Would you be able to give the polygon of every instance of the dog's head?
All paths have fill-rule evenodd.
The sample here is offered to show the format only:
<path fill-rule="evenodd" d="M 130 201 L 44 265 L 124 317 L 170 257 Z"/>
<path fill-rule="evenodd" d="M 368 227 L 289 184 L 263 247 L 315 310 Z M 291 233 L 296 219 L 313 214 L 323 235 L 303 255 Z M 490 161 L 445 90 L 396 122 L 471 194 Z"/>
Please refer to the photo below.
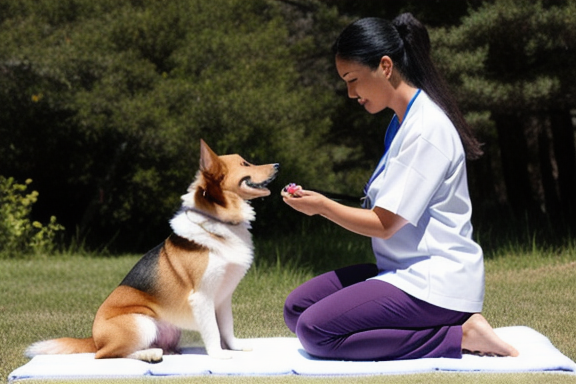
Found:
<path fill-rule="evenodd" d="M 243 211 L 243 202 L 249 200 L 270 195 L 270 190 L 266 187 L 277 175 L 279 164 L 253 165 L 236 154 L 219 156 L 211 150 L 205 142 L 201 139 L 200 152 L 200 169 L 195 180 L 188 190 L 189 194 L 183 196 L 183 205 L 202 211 L 224 222 L 237 223 L 247 220 Z"/>

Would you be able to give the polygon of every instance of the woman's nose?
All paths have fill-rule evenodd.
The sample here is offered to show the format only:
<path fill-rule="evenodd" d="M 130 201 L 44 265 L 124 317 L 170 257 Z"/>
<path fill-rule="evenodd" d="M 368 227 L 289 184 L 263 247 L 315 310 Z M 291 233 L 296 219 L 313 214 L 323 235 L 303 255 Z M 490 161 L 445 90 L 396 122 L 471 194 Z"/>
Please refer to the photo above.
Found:
<path fill-rule="evenodd" d="M 353 85 L 348 84 L 347 87 L 348 93 L 348 97 L 353 99 L 358 98 L 358 96 Z"/>

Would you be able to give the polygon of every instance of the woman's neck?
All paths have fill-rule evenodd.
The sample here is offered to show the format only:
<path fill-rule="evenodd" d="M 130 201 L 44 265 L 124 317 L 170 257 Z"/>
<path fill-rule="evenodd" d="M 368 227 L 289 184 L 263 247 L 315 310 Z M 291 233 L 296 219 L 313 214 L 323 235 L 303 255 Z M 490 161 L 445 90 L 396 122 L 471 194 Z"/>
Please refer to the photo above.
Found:
<path fill-rule="evenodd" d="M 400 81 L 396 89 L 396 95 L 391 106 L 397 116 L 400 123 L 404 120 L 407 108 L 410 102 L 416 93 L 417 92 L 417 88 L 403 81 Z"/>

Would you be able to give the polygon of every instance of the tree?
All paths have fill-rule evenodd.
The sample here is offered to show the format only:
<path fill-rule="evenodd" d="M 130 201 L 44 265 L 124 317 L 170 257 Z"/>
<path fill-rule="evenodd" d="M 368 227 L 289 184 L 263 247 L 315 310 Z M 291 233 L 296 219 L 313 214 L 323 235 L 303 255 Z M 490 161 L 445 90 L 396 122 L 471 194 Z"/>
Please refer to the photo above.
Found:
<path fill-rule="evenodd" d="M 105 243 L 117 233 L 131 251 L 162 239 L 169 230 L 166 223 L 196 172 L 199 140 L 203 138 L 219 153 L 239 152 L 249 160 L 256 162 L 280 162 L 284 170 L 276 188 L 289 181 L 312 184 L 329 170 L 331 154 L 338 149 L 323 144 L 323 135 L 329 130 L 333 95 L 330 91 L 303 81 L 300 61 L 317 43 L 306 36 L 296 35 L 294 25 L 282 15 L 285 4 L 267 0 L 169 1 L 16 0 L 4 2 L 0 25 L 0 39 L 4 42 L 0 50 L 0 101 L 5 107 L 0 114 L 0 136 L 1 173 L 21 179 L 33 178 L 42 197 L 35 215 L 56 215 L 68 230 L 78 226 L 82 234 L 89 234 L 92 243 Z M 279 221 L 274 207 L 280 204 L 278 198 L 262 208 L 261 225 Z M 324 25 L 332 25 L 337 13 L 311 1 Z M 338 184 L 336 178 L 326 177 L 326 189 Z"/>
<path fill-rule="evenodd" d="M 358 195 L 380 156 L 389 111 L 371 117 L 346 96 L 345 86 L 337 76 L 330 48 L 336 36 L 353 18 L 376 15 L 390 19 L 407 10 L 426 24 L 431 35 L 434 57 L 451 84 L 467 117 L 484 143 L 485 157 L 469 164 L 471 190 L 476 212 L 513 212 L 516 217 L 537 216 L 575 224 L 576 168 L 572 114 L 575 93 L 573 82 L 576 0 L 517 1 L 505 0 L 405 0 L 393 2 L 336 0 L 58 0 L 2 0 L 0 6 L 0 173 L 21 183 L 31 177 L 42 197 L 33 209 L 33 219 L 43 222 L 54 214 L 73 236 L 75 227 L 92 244 L 105 244 L 115 237 L 123 241 L 124 249 L 136 251 L 162 239 L 169 229 L 166 224 L 196 170 L 200 137 L 219 153 L 238 152 L 253 162 L 281 162 L 281 172 L 273 194 L 290 181 L 315 189 Z M 259 216 L 255 230 L 288 229 L 300 216 L 284 208 L 279 197 L 256 203 Z"/>
<path fill-rule="evenodd" d="M 571 64 L 576 58 L 574 25 L 576 21 L 576 1 L 521 1 L 497 0 L 484 3 L 462 20 L 462 24 L 456 27 L 437 30 L 433 35 L 434 44 L 439 48 L 438 59 L 449 76 L 463 108 L 469 112 L 470 120 L 482 134 L 485 145 L 486 159 L 475 169 L 477 173 L 473 192 L 478 202 L 498 202 L 494 206 L 499 208 L 509 206 L 516 218 L 533 217 L 540 218 L 546 215 L 553 221 L 560 219 L 563 224 L 575 224 L 576 194 L 576 154 L 574 144 L 574 127 L 571 120 L 571 111 L 575 104 L 574 68 Z M 498 179 L 498 175 L 502 175 L 502 183 Z"/>

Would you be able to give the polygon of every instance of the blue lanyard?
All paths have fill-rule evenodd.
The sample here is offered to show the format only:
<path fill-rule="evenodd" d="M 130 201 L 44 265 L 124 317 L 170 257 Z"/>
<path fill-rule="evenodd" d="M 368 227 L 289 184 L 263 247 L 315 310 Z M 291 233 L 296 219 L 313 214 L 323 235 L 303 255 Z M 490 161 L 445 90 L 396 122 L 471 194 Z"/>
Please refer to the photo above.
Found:
<path fill-rule="evenodd" d="M 384 159 L 393 140 L 402 125 L 399 120 L 395 113 L 386 131 L 384 142 L 384 153 L 375 172 L 373 174 L 364 188 L 364 196 L 368 196 L 367 195 L 368 190 L 372 183 L 383 171 L 385 167 L 386 162 Z M 407 107 L 404 117 L 404 121 L 405 121 L 409 111 L 418 95 L 419 95 L 421 91 L 419 88 L 410 101 Z"/>

